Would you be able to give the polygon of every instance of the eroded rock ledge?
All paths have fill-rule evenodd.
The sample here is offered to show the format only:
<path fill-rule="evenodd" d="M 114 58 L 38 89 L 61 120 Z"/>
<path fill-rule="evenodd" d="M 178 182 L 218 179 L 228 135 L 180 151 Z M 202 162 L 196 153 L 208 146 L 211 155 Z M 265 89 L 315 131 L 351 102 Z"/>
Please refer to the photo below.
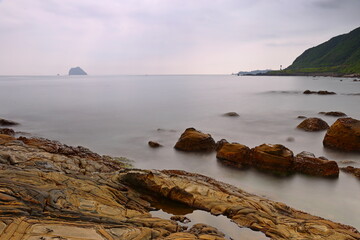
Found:
<path fill-rule="evenodd" d="M 281 203 L 271 201 L 245 192 L 232 186 L 201 175 L 174 170 L 165 171 L 126 169 L 118 159 L 98 155 L 85 148 L 74 148 L 44 139 L 34 139 L 14 138 L 0 133 L 0 239 L 82 239 L 86 240 L 135 239 L 224 239 L 222 234 L 216 231 L 207 232 L 201 231 L 201 226 L 196 230 L 186 230 L 174 221 L 152 217 L 150 212 L 152 208 L 142 190 L 146 189 L 149 193 L 180 202 L 192 207 L 208 211 L 215 215 L 223 214 L 241 226 L 248 227 L 254 230 L 261 231 L 273 239 L 360 239 L 360 234 L 354 228 L 317 217 L 293 209 Z"/>

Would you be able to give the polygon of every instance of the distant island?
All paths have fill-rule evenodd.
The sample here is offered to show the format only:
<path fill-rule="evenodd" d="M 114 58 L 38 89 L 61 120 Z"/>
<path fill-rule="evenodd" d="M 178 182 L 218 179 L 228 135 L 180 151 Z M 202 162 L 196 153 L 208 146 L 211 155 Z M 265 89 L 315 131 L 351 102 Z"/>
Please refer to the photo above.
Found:
<path fill-rule="evenodd" d="M 303 54 L 296 58 L 292 65 L 283 70 L 267 72 L 263 75 L 301 75 L 336 76 L 360 77 L 360 27 L 359 27 L 346 34 L 341 35 L 334 37 L 327 41 L 319 45 L 306 50 Z"/>
<path fill-rule="evenodd" d="M 69 75 L 87 75 L 87 74 L 84 70 L 79 67 L 73 67 L 75 68 L 71 68 L 69 71 Z"/>
<path fill-rule="evenodd" d="M 237 73 L 232 74 L 235 75 L 239 75 L 237 76 L 248 75 L 253 75 L 264 74 L 268 72 L 273 71 L 273 70 L 268 69 L 266 70 L 261 70 L 245 71 L 241 71 Z"/>

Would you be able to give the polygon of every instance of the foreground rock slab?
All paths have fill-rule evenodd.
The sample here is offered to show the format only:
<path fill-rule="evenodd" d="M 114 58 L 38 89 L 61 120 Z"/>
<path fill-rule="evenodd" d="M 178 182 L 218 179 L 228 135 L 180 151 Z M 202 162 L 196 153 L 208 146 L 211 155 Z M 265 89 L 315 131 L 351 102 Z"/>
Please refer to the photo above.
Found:
<path fill-rule="evenodd" d="M 354 228 L 317 217 L 291 208 L 282 203 L 276 202 L 247 193 L 235 187 L 204 176 L 175 170 L 167 171 L 128 169 L 117 159 L 96 154 L 83 147 L 73 147 L 45 139 L 16 138 L 6 135 L 0 135 L 0 239 L 33 240 L 106 240 L 129 239 L 157 239 L 178 240 L 183 239 L 211 239 L 224 240 L 224 234 L 215 228 L 202 224 L 197 224 L 187 231 L 175 221 L 152 217 L 151 213 L 154 209 L 151 204 L 157 196 L 185 204 L 190 207 L 208 211 L 215 215 L 224 215 L 231 219 L 241 227 L 247 227 L 264 233 L 272 239 L 308 239 L 351 240 L 360 239 L 360 234 Z"/>
<path fill-rule="evenodd" d="M 206 134 L 199 131 L 194 128 L 187 128 L 183 134 L 182 134 L 174 147 L 175 149 L 185 151 L 193 151 L 197 152 L 206 151 L 211 151 L 215 149 L 215 142 L 213 138 L 212 138 L 210 134 Z"/>
<path fill-rule="evenodd" d="M 351 227 L 326 220 L 294 209 L 282 203 L 271 201 L 261 197 L 247 193 L 235 187 L 215 180 L 205 176 L 177 170 L 165 170 L 161 171 L 149 170 L 127 170 L 119 174 L 119 182 L 125 182 L 133 187 L 145 189 L 150 192 L 172 200 L 180 202 L 192 207 L 208 211 L 215 215 L 225 215 L 240 226 L 263 232 L 264 234 L 272 239 L 326 239 L 331 240 L 360 239 L 360 235 L 358 231 Z"/>
<path fill-rule="evenodd" d="M 339 118 L 328 130 L 323 140 L 323 145 L 326 147 L 338 150 L 345 151 L 351 151 L 360 152 L 360 121 L 356 119 L 350 118 Z"/>

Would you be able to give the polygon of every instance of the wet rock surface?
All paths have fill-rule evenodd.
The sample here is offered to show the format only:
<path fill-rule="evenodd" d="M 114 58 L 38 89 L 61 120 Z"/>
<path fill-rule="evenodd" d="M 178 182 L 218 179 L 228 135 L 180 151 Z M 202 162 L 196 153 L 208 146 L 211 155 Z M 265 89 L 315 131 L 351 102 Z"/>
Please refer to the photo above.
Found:
<path fill-rule="evenodd" d="M 0 119 L 0 126 L 12 126 L 19 125 L 19 123 L 9 120 L 1 118 Z"/>
<path fill-rule="evenodd" d="M 299 129 L 301 129 L 307 131 L 312 131 L 310 132 L 317 131 L 321 131 L 325 130 L 329 128 L 329 125 L 323 120 L 319 118 L 308 118 L 304 120 L 296 127 Z"/>
<path fill-rule="evenodd" d="M 228 143 L 226 142 L 221 145 L 218 149 L 216 157 L 225 164 L 238 167 L 238 168 L 242 168 L 247 167 L 252 165 L 250 155 L 251 152 L 249 147 L 246 146 L 238 143 Z"/>
<path fill-rule="evenodd" d="M 306 90 L 302 93 L 305 94 L 311 94 L 326 95 L 334 95 L 337 93 L 333 92 L 324 90 L 316 91 Z"/>
<path fill-rule="evenodd" d="M 294 171 L 297 172 L 306 174 L 310 175 L 328 177 L 338 177 L 339 175 L 339 169 L 338 164 L 334 161 L 330 161 L 326 159 L 322 158 L 316 158 L 314 154 L 307 152 L 301 152 L 295 156 L 294 167 Z"/>
<path fill-rule="evenodd" d="M 353 175 L 359 179 L 360 181 L 360 168 L 356 168 L 351 166 L 346 166 L 348 167 L 341 168 L 341 170 L 347 173 L 349 173 Z"/>
<path fill-rule="evenodd" d="M 198 224 L 187 231 L 174 221 L 152 217 L 149 211 L 154 209 L 146 199 L 147 194 L 160 196 L 171 201 L 180 202 L 190 207 L 208 211 L 215 215 L 225 215 L 240 226 L 263 232 L 272 239 L 360 239 L 360 234 L 354 228 L 317 217 L 298 211 L 278 202 L 274 202 L 245 192 L 235 187 L 204 176 L 175 170 L 165 171 L 130 169 L 125 168 L 126 164 L 115 158 L 98 155 L 83 147 L 71 147 L 57 142 L 43 139 L 16 138 L 6 135 L 0 135 L 0 239 L 69 239 L 98 240 L 135 239 L 223 239 L 224 233 L 210 226 Z"/>
<path fill-rule="evenodd" d="M 356 119 L 350 118 L 339 118 L 328 130 L 323 140 L 323 145 L 326 147 L 338 150 L 345 151 L 351 151 L 360 152 L 360 121 Z"/>
<path fill-rule="evenodd" d="M 196 152 L 200 152 L 213 151 L 215 148 L 215 142 L 213 138 L 212 138 L 210 134 L 206 134 L 199 131 L 194 128 L 187 128 L 183 134 L 182 134 L 174 147 L 175 149 L 179 150 L 192 152 L 192 151 Z"/>
<path fill-rule="evenodd" d="M 151 148 L 158 148 L 162 146 L 160 143 L 153 141 L 149 141 L 148 144 Z"/>
<path fill-rule="evenodd" d="M 223 116 L 234 117 L 239 117 L 239 114 L 235 112 L 226 112 L 228 113 L 223 114 Z"/>
<path fill-rule="evenodd" d="M 341 117 L 347 116 L 345 113 L 337 111 L 331 111 L 329 112 L 320 112 L 318 113 L 324 115 L 328 116 Z"/>

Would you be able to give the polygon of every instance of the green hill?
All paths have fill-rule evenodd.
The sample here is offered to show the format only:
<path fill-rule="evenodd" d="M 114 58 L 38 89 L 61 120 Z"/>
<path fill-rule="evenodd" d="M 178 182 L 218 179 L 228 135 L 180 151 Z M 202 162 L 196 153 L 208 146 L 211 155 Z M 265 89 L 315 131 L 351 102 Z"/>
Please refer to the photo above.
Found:
<path fill-rule="evenodd" d="M 360 74 L 360 27 L 348 33 L 337 36 L 315 47 L 308 49 L 302 54 L 296 58 L 292 65 L 282 71 L 274 71 L 270 74 L 299 75 L 341 75 Z"/>

